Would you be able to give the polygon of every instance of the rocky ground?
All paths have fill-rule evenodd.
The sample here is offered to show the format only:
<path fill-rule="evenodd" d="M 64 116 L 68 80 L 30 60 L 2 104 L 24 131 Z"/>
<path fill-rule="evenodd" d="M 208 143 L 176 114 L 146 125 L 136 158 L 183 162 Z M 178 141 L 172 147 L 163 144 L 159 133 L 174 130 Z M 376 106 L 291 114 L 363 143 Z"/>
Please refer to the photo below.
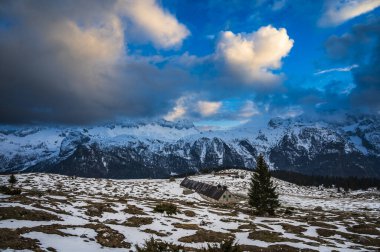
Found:
<path fill-rule="evenodd" d="M 0 194 L 0 250 L 65 251 L 135 251 L 135 246 L 152 237 L 184 246 L 186 251 L 196 251 L 205 247 L 209 243 L 217 243 L 232 238 L 246 251 L 376 251 L 380 246 L 380 192 L 374 190 L 339 193 L 334 189 L 311 187 L 301 187 L 279 180 L 275 180 L 282 205 L 275 217 L 255 216 L 249 208 L 245 199 L 235 205 L 221 205 L 208 202 L 195 193 L 185 195 L 180 185 L 181 179 L 171 180 L 119 180 L 76 178 L 58 175 L 33 173 L 17 175 L 18 182 L 15 187 L 23 188 L 21 195 L 13 195 Z M 247 193 L 250 172 L 231 170 L 215 174 L 194 176 L 190 179 L 225 185 L 233 192 L 243 196 Z M 175 203 L 180 212 L 171 216 L 154 212 L 155 206 L 163 202 Z M 0 184 L 7 184 L 8 176 L 0 176 Z"/>

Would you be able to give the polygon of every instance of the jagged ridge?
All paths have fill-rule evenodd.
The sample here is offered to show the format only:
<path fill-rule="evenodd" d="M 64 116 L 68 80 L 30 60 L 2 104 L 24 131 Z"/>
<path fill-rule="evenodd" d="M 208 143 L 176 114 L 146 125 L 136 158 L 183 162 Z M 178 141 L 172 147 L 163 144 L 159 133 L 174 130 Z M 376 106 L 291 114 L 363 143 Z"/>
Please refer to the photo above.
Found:
<path fill-rule="evenodd" d="M 125 122 L 84 128 L 74 127 L 1 127 L 0 132 L 0 150 L 1 172 L 35 171 L 94 177 L 129 178 L 140 178 L 147 177 L 162 178 L 174 173 L 180 174 L 205 168 L 220 167 L 241 167 L 254 168 L 257 153 L 264 153 L 273 169 L 284 169 L 309 174 L 335 176 L 355 176 L 380 177 L 380 136 L 380 125 L 378 116 L 347 116 L 338 123 L 307 119 L 303 117 L 289 119 L 274 118 L 264 125 L 247 124 L 237 128 L 220 131 L 200 131 L 191 123 L 185 121 L 173 123 L 162 120 L 155 122 Z"/>

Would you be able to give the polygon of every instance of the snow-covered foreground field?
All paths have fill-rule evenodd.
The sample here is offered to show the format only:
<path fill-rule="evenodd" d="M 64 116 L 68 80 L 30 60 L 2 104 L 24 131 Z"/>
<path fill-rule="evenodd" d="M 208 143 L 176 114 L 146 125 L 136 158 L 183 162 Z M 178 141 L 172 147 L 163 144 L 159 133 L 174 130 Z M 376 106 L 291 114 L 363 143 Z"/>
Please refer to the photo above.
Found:
<path fill-rule="evenodd" d="M 196 193 L 185 195 L 179 185 L 182 179 L 170 180 L 117 180 L 78 178 L 49 174 L 22 174 L 17 176 L 18 182 L 16 186 L 23 188 L 23 194 L 14 196 L 0 194 L 0 250 L 65 251 L 135 251 L 135 244 L 142 244 L 151 237 L 185 246 L 187 251 L 194 251 L 206 247 L 208 242 L 218 242 L 233 237 L 242 247 L 244 251 L 308 251 L 376 251 L 380 246 L 380 195 L 379 191 L 351 192 L 345 195 L 337 193 L 335 189 L 322 189 L 311 187 L 300 187 L 286 182 L 275 180 L 282 205 L 276 217 L 264 217 L 254 216 L 244 200 L 233 206 L 213 204 L 203 199 Z M 191 179 L 210 183 L 226 185 L 233 192 L 244 196 L 247 192 L 250 172 L 232 170 L 212 175 L 191 176 Z M 181 213 L 169 216 L 154 212 L 154 207 L 161 202 L 170 202 L 176 204 Z M 1 185 L 7 184 L 8 176 L 0 176 Z M 232 173 L 237 173 L 242 177 L 238 178 Z"/>

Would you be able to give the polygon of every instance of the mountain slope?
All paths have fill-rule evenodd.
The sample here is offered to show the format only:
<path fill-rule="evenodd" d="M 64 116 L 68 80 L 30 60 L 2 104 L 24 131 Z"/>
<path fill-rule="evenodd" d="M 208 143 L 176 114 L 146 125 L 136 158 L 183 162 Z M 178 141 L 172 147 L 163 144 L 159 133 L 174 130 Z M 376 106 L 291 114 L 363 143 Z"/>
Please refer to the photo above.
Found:
<path fill-rule="evenodd" d="M 282 169 L 317 175 L 342 176 L 380 177 L 380 121 L 378 116 L 347 116 L 338 123 L 311 120 L 301 117 L 290 119 L 273 118 L 263 125 L 250 123 L 234 129 L 209 131 L 200 131 L 190 123 L 185 121 L 173 123 L 164 121 L 150 122 L 128 122 L 83 128 L 75 127 L 9 127 L 3 126 L 0 130 L 0 150 L 1 172 L 36 171 L 82 176 L 120 178 L 162 178 L 174 173 L 181 174 L 196 171 L 203 168 L 224 167 L 241 167 L 254 168 L 257 153 L 264 153 L 272 169 Z"/>
<path fill-rule="evenodd" d="M 0 251 L 110 251 L 115 252 L 136 251 L 135 245 L 143 246 L 144 242 L 152 238 L 184 246 L 184 251 L 200 251 L 208 245 L 215 245 L 229 237 L 234 237 L 243 251 L 378 251 L 380 236 L 378 217 L 380 213 L 380 192 L 374 189 L 343 192 L 335 188 L 299 186 L 273 178 L 281 205 L 274 216 L 257 216 L 248 205 L 247 200 L 251 171 L 229 169 L 211 174 L 204 174 L 189 177 L 193 180 L 215 185 L 221 184 L 234 194 L 238 195 L 242 198 L 236 205 L 216 204 L 196 193 L 191 193 L 180 186 L 182 179 L 137 179 L 139 180 L 77 178 L 53 174 L 31 173 L 16 175 L 18 181 L 15 187 L 22 189 L 22 194 L 15 196 L 7 195 L 0 191 L 0 242 Z M 156 205 L 169 202 L 179 210 L 172 216 L 155 211 Z M 0 184 L 6 184 L 9 177 L 0 175 Z"/>

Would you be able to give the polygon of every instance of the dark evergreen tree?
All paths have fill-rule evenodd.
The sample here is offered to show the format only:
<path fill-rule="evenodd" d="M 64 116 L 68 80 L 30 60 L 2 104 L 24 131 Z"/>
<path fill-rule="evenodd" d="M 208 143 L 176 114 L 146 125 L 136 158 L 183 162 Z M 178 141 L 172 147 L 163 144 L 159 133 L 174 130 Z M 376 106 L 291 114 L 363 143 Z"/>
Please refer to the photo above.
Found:
<path fill-rule="evenodd" d="M 256 160 L 256 169 L 251 178 L 250 186 L 248 195 L 249 199 L 249 205 L 257 210 L 258 214 L 263 214 L 267 213 L 274 216 L 275 211 L 279 206 L 278 195 L 275 190 L 276 188 L 273 184 L 269 170 L 269 168 L 264 159 L 263 155 L 259 155 Z"/>
<path fill-rule="evenodd" d="M 11 174 L 11 175 L 8 181 L 11 185 L 13 187 L 15 183 L 16 185 L 17 181 L 17 180 L 14 174 Z"/>

